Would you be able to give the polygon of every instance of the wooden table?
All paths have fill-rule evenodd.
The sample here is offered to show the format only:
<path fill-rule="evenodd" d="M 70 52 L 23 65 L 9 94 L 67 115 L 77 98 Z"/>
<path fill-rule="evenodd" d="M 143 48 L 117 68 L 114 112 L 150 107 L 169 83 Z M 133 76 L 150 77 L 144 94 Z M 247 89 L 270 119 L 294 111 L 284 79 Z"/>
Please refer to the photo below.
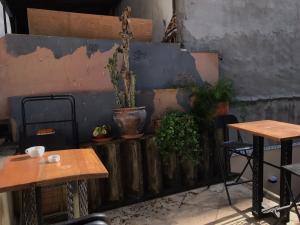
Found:
<path fill-rule="evenodd" d="M 40 190 L 41 187 L 46 186 L 66 183 L 68 192 L 67 196 L 68 202 L 68 210 L 69 218 L 76 217 L 87 214 L 87 203 L 86 180 L 94 178 L 104 178 L 108 177 L 108 172 L 96 154 L 93 149 L 72 149 L 68 150 L 46 152 L 42 158 L 31 158 L 26 155 L 20 155 L 5 157 L 2 161 L 0 168 L 0 192 L 7 192 L 11 191 L 22 190 L 22 207 L 24 215 L 23 219 L 24 224 L 28 224 L 32 225 L 41 223 L 39 214 L 40 210 L 39 204 Z M 61 158 L 60 162 L 56 163 L 46 163 L 47 155 L 58 154 Z"/>
<path fill-rule="evenodd" d="M 263 163 L 264 159 L 264 137 L 281 143 L 281 166 L 293 163 L 292 162 L 292 151 L 293 139 L 300 138 L 300 125 L 291 124 L 287 123 L 270 120 L 264 120 L 260 121 L 232 124 L 228 125 L 229 128 L 231 128 L 250 133 L 253 135 L 253 201 L 252 203 L 253 207 L 252 211 L 254 215 L 260 219 L 263 215 L 263 209 L 262 205 L 263 199 L 263 171 L 264 167 Z M 285 184 L 282 171 L 281 170 L 280 183 L 280 206 L 289 205 L 290 201 L 288 192 L 286 184 Z M 289 184 L 291 183 L 291 177 L 289 174 L 287 177 Z M 290 218 L 286 218 L 287 221 Z M 283 213 L 280 214 L 283 216 Z"/>

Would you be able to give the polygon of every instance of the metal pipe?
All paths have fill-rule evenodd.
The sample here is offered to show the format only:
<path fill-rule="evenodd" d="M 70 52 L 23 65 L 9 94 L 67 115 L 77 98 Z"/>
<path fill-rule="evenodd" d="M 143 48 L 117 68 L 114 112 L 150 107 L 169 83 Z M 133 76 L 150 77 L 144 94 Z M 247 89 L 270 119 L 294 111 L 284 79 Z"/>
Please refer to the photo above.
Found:
<path fill-rule="evenodd" d="M 7 34 L 7 26 L 6 15 L 5 4 L 3 1 L 2 5 L 3 3 L 2 8 L 3 6 L 3 14 L 4 28 L 5 34 Z"/>

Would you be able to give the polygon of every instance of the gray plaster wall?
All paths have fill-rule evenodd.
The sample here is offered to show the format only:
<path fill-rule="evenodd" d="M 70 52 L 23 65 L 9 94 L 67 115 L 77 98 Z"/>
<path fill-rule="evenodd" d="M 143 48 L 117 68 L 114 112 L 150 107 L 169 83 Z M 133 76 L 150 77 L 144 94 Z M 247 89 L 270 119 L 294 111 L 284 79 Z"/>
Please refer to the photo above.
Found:
<path fill-rule="evenodd" d="M 177 12 L 179 24 L 180 37 L 186 48 L 195 51 L 218 51 L 223 59 L 220 64 L 221 76 L 227 77 L 234 80 L 238 96 L 245 98 L 270 98 L 283 96 L 288 97 L 300 95 L 300 78 L 299 74 L 300 70 L 300 43 L 299 39 L 300 33 L 300 0 L 261 0 L 257 1 L 241 0 L 177 0 Z"/>
<path fill-rule="evenodd" d="M 172 7 L 172 0 L 123 0 L 120 4 L 117 10 L 117 14 L 120 15 L 122 11 L 126 6 L 130 6 L 132 9 L 132 17 L 151 19 L 153 20 L 153 41 L 158 42 L 162 41 L 166 27 L 169 23 L 171 19 L 173 10 Z"/>

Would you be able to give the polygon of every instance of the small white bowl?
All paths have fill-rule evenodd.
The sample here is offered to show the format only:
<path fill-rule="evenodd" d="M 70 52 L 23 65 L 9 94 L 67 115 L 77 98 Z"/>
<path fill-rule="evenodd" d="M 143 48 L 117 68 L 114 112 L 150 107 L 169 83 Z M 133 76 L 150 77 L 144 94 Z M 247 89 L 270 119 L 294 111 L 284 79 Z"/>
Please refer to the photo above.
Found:
<path fill-rule="evenodd" d="M 34 147 L 27 148 L 25 151 L 26 154 L 33 158 L 36 157 L 42 157 L 45 151 L 45 147 L 43 146 L 32 146 Z"/>
<path fill-rule="evenodd" d="M 48 162 L 51 163 L 56 163 L 60 161 L 60 155 L 49 155 L 48 158 Z"/>

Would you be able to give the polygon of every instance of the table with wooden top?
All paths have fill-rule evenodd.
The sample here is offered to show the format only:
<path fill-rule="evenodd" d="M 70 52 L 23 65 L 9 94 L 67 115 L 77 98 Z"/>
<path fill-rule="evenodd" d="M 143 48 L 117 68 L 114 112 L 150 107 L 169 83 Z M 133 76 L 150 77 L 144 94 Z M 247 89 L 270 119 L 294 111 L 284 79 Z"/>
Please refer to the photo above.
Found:
<path fill-rule="evenodd" d="M 263 209 L 262 205 L 263 199 L 263 188 L 264 150 L 264 138 L 267 138 L 277 142 L 280 142 L 281 146 L 281 165 L 279 166 L 287 165 L 292 163 L 292 157 L 293 139 L 300 138 L 300 125 L 291 124 L 287 123 L 270 120 L 264 120 L 260 121 L 248 122 L 243 123 L 231 124 L 227 127 L 253 134 L 253 184 L 252 209 L 253 215 L 259 218 L 263 217 Z M 290 205 L 290 200 L 287 187 L 284 181 L 283 173 L 281 169 L 280 182 L 280 206 Z M 291 175 L 286 175 L 289 184 L 290 186 L 291 180 Z M 288 217 L 284 220 L 289 220 L 289 216 L 285 216 Z M 281 212 L 281 216 L 285 215 Z"/>
<path fill-rule="evenodd" d="M 104 178 L 108 177 L 108 172 L 96 154 L 93 149 L 71 149 L 69 150 L 46 152 L 43 157 L 31 158 L 26 155 L 19 155 L 6 157 L 1 160 L 0 171 L 0 192 L 8 192 L 20 190 L 22 191 L 22 208 L 23 216 L 22 223 L 33 225 L 41 223 L 39 200 L 40 188 L 44 186 L 48 186 L 67 183 L 68 217 L 73 218 L 88 214 L 86 179 Z M 61 157 L 60 162 L 54 163 L 47 163 L 47 156 L 52 155 L 57 153 Z"/>

